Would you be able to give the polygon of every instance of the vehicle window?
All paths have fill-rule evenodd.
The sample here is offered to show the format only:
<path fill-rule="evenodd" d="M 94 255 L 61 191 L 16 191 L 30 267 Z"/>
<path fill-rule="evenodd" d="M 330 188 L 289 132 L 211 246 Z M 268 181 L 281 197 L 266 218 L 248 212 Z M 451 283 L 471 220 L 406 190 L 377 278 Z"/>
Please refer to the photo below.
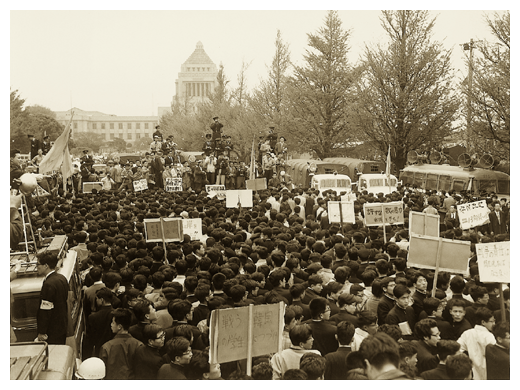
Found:
<path fill-rule="evenodd" d="M 23 320 L 30 318 L 36 318 L 38 308 L 39 304 L 39 294 L 34 296 L 25 297 L 19 298 L 15 298 L 11 308 L 11 314 L 14 319 L 18 321 Z"/>
<path fill-rule="evenodd" d="M 493 192 L 497 192 L 497 181 L 495 180 L 480 180 L 478 184 L 478 187 L 479 191 L 488 193 Z"/>
<path fill-rule="evenodd" d="M 390 178 L 390 180 L 386 179 L 385 178 L 386 186 L 388 186 L 388 184 L 389 186 L 388 181 L 390 181 L 390 186 L 395 187 L 397 186 L 397 179 L 395 178 Z"/>
<path fill-rule="evenodd" d="M 332 174 L 334 173 L 334 169 L 329 168 L 325 168 L 324 170 L 325 172 L 323 173 L 328 174 Z"/>
<path fill-rule="evenodd" d="M 380 187 L 385 185 L 383 177 L 378 179 L 370 179 L 369 182 L 370 187 Z"/>
<path fill-rule="evenodd" d="M 467 184 L 465 181 L 459 180 L 454 180 L 453 183 L 453 191 L 459 192 L 465 189 Z"/>
<path fill-rule="evenodd" d="M 413 172 L 402 172 L 400 176 L 400 178 L 402 181 L 404 185 L 409 185 L 413 183 Z"/>
<path fill-rule="evenodd" d="M 366 179 L 361 179 L 360 182 L 360 187 L 367 187 L 367 184 Z"/>
<path fill-rule="evenodd" d="M 510 194 L 510 181 L 508 180 L 498 180 L 498 191 L 496 191 L 500 194 Z"/>
<path fill-rule="evenodd" d="M 324 179 L 320 181 L 320 187 L 323 188 L 327 188 L 346 187 L 350 185 L 345 183 L 347 183 L 347 181 L 343 179 L 339 179 L 332 178 L 334 179 Z"/>
<path fill-rule="evenodd" d="M 414 180 L 412 184 L 415 185 L 416 185 L 421 188 L 423 188 L 424 184 L 425 174 L 416 172 L 414 176 Z"/>
<path fill-rule="evenodd" d="M 337 187 L 341 188 L 350 187 L 351 185 L 351 183 L 349 179 L 337 179 Z"/>
<path fill-rule="evenodd" d="M 430 190 L 437 190 L 438 175 L 436 174 L 427 174 L 425 189 Z"/>
<path fill-rule="evenodd" d="M 440 175 L 439 178 L 438 190 L 440 191 L 444 190 L 445 191 L 449 191 L 450 189 L 451 181 L 451 177 L 446 175 Z"/>

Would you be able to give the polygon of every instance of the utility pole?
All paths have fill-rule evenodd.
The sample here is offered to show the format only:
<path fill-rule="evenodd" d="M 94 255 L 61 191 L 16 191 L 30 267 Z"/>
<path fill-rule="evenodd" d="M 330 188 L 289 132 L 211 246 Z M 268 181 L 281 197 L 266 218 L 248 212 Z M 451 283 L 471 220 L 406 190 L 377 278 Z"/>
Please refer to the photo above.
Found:
<path fill-rule="evenodd" d="M 470 154 L 474 151 L 473 144 L 471 125 L 472 113 L 472 108 L 471 104 L 472 100 L 471 96 L 472 92 L 473 65 L 473 46 L 474 42 L 472 38 L 469 43 L 465 43 L 463 46 L 464 50 L 470 50 L 467 82 L 468 86 L 467 103 L 467 127 L 466 132 L 467 144 L 467 150 L 466 152 Z"/>

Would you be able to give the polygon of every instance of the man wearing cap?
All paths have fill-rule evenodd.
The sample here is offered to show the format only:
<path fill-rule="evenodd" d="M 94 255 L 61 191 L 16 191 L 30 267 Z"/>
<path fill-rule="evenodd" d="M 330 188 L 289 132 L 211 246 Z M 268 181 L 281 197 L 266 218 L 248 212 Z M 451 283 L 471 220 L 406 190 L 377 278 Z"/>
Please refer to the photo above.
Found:
<path fill-rule="evenodd" d="M 49 136 L 47 135 L 43 137 L 43 141 L 41 147 L 42 150 L 44 155 L 48 153 L 51 148 L 51 145 L 49 140 Z"/>
<path fill-rule="evenodd" d="M 10 151 L 10 184 L 12 188 L 18 188 L 18 184 L 16 184 L 14 180 L 19 178 L 23 173 L 23 169 L 20 161 L 18 158 L 21 150 L 15 149 Z"/>
<path fill-rule="evenodd" d="M 30 148 L 30 158 L 31 160 L 38 155 L 38 151 L 41 148 L 40 143 L 35 137 L 34 135 L 30 134 L 27 137 L 29 138 L 31 143 Z"/>
<path fill-rule="evenodd" d="M 153 138 L 157 137 L 161 142 L 163 138 L 161 131 L 160 133 L 160 126 L 158 125 L 155 126 L 156 131 L 153 134 Z"/>
<path fill-rule="evenodd" d="M 275 127 L 274 126 L 270 126 L 269 129 L 269 133 L 266 138 L 269 142 L 270 149 L 274 151 L 277 143 L 277 139 L 278 139 L 277 133 L 274 132 Z"/>
<path fill-rule="evenodd" d="M 221 138 L 221 130 L 223 127 L 223 125 L 219 122 L 218 118 L 219 120 L 218 116 L 214 116 L 216 117 L 213 117 L 214 122 L 210 125 L 210 129 L 212 130 L 213 134 L 213 141 L 222 139 Z"/>
<path fill-rule="evenodd" d="M 335 323 L 337 325 L 343 321 L 347 321 L 351 323 L 356 327 L 358 327 L 359 318 L 356 314 L 357 307 L 356 306 L 358 301 L 355 295 L 347 293 L 342 293 L 338 298 L 338 306 L 341 310 L 337 313 L 330 317 L 330 321 Z"/>

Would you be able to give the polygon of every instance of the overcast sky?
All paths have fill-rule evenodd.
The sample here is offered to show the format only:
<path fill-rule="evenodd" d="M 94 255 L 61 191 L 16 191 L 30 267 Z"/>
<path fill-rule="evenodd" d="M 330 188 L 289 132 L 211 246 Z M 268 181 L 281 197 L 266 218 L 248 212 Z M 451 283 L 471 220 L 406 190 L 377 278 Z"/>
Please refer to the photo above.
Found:
<path fill-rule="evenodd" d="M 282 37 L 290 46 L 291 60 L 300 64 L 307 45 L 307 34 L 316 32 L 323 24 L 327 10 L 304 11 L 292 10 L 288 11 L 10 11 L 10 88 L 17 89 L 28 105 L 38 104 L 56 111 L 68 110 L 72 107 L 118 115 L 157 115 L 157 106 L 169 106 L 175 91 L 175 81 L 181 66 L 192 53 L 198 41 L 203 43 L 205 51 L 217 66 L 222 63 L 233 88 L 243 61 L 252 62 L 246 74 L 248 90 L 252 90 L 267 74 L 267 68 L 273 56 L 277 29 L 281 29 Z M 460 45 L 472 39 L 493 39 L 483 18 L 494 11 L 430 11 L 431 16 L 437 16 L 433 39 L 443 42 L 445 48 L 453 49 L 452 64 L 457 76 L 463 78 L 467 71 L 464 62 L 464 53 Z M 349 61 L 358 62 L 366 44 L 371 45 L 385 42 L 386 36 L 380 22 L 381 11 L 338 11 L 344 28 L 351 30 Z M 352 2 L 333 4 L 340 7 L 351 6 Z M 495 7 L 501 3 L 490 3 Z"/>

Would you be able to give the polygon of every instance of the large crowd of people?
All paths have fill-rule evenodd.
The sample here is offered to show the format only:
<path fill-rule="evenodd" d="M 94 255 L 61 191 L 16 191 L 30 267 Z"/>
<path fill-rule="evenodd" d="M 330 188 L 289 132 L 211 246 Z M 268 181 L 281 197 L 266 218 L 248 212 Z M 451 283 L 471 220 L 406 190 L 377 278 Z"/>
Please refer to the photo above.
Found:
<path fill-rule="evenodd" d="M 135 193 L 125 178 L 147 168 L 160 154 L 152 154 L 133 164 L 112 160 L 109 177 L 115 183 L 92 193 L 58 191 L 46 197 L 33 198 L 30 205 L 33 227 L 41 230 L 41 236 L 67 235 L 70 249 L 77 252 L 84 292 L 83 306 L 87 319 L 83 355 L 84 363 L 101 358 L 105 379 L 280 379 L 285 380 L 308 379 L 509 379 L 510 301 L 509 287 L 502 292 L 506 308 L 504 319 L 500 309 L 500 283 L 480 283 L 475 244 L 509 240 L 509 204 L 492 194 L 484 198 L 498 221 L 462 231 L 454 206 L 477 200 L 470 194 L 426 191 L 402 186 L 389 195 L 358 193 L 354 205 L 357 223 L 329 223 L 326 211 L 328 200 L 339 200 L 340 195 L 330 190 L 323 193 L 307 188 L 293 188 L 284 181 L 254 193 L 252 209 L 226 208 L 225 201 L 207 195 L 203 186 L 208 180 L 185 187 L 183 176 L 183 191 L 165 192 L 158 176 L 150 177 L 149 189 Z M 283 349 L 270 355 L 253 357 L 251 376 L 246 374 L 246 360 L 219 364 L 210 361 L 209 319 L 213 310 L 271 303 L 285 302 Z M 410 211 L 431 213 L 432 209 L 442 214 L 441 237 L 471 242 L 471 256 L 468 260 L 468 274 L 438 273 L 435 287 L 433 270 L 408 267 L 409 242 L 408 219 Z M 202 222 L 202 240 L 193 240 L 185 234 L 182 241 L 164 244 L 145 241 L 144 219 L 160 217 L 200 218 Z M 365 228 L 363 222 L 363 203 L 402 201 L 404 206 L 404 224 Z M 40 260 L 41 265 L 52 271 L 53 259 Z M 220 167 L 213 172 L 217 183 Z"/>

